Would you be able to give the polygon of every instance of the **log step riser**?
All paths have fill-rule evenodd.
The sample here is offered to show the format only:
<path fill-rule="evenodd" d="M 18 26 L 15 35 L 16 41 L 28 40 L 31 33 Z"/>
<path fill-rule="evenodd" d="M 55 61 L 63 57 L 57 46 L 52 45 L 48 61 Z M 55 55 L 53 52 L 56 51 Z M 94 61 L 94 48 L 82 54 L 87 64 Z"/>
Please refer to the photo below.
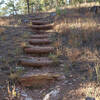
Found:
<path fill-rule="evenodd" d="M 28 42 L 33 45 L 38 45 L 47 44 L 51 44 L 53 42 L 51 40 L 47 39 L 30 39 Z"/>

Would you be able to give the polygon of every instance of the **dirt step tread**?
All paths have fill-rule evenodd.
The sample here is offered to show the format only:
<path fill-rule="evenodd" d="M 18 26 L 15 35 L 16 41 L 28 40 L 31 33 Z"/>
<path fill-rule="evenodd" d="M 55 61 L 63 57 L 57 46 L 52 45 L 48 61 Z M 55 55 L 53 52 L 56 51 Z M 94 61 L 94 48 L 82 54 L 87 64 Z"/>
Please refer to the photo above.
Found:
<path fill-rule="evenodd" d="M 61 76 L 61 74 L 53 73 L 46 73 L 48 72 L 42 73 L 35 73 L 35 75 L 32 71 L 31 73 L 29 72 L 28 72 L 25 74 L 21 76 L 26 78 L 27 76 L 27 78 L 30 77 L 35 76 L 33 77 L 37 79 L 38 77 L 38 79 L 43 78 L 47 77 L 45 78 L 50 79 L 51 79 L 51 77 L 57 78 L 57 77 Z M 40 76 L 40 77 L 39 78 L 39 76 Z"/>
<path fill-rule="evenodd" d="M 28 41 L 29 43 L 34 45 L 37 44 L 48 44 L 52 43 L 52 40 L 48 39 L 29 39 Z"/>
<path fill-rule="evenodd" d="M 48 46 L 28 46 L 24 47 L 24 52 L 27 53 L 31 53 L 29 54 L 34 53 L 39 53 L 37 54 L 44 53 L 49 53 L 54 51 L 54 47 Z"/>
<path fill-rule="evenodd" d="M 43 35 L 33 35 L 29 38 L 34 39 L 32 38 L 37 39 L 43 38 L 41 39 L 45 38 L 49 38 L 51 36 L 49 35 L 45 35 L 41 34 Z"/>
<path fill-rule="evenodd" d="M 40 73 L 35 73 L 35 74 L 32 72 L 27 72 L 27 73 L 23 75 L 19 78 L 19 82 L 20 81 L 22 85 L 27 86 L 34 86 L 32 85 L 37 86 L 44 86 L 49 84 L 53 82 L 52 81 L 54 82 L 55 81 L 60 77 L 61 77 L 61 74 L 57 73 L 46 73 L 48 72 Z"/>
<path fill-rule="evenodd" d="M 19 60 L 19 63 L 20 65 L 30 67 L 28 66 L 35 67 L 40 67 L 47 66 L 53 64 L 53 61 L 46 57 L 42 57 L 38 58 L 39 57 L 26 57 L 28 58 L 23 58 Z"/>
<path fill-rule="evenodd" d="M 34 34 L 39 35 L 51 35 L 57 33 L 55 32 L 50 32 L 43 30 L 38 30 L 40 29 L 36 30 L 38 29 L 34 29 Z"/>
<path fill-rule="evenodd" d="M 34 18 L 29 19 L 32 20 L 42 20 L 48 17 L 36 17 Z"/>

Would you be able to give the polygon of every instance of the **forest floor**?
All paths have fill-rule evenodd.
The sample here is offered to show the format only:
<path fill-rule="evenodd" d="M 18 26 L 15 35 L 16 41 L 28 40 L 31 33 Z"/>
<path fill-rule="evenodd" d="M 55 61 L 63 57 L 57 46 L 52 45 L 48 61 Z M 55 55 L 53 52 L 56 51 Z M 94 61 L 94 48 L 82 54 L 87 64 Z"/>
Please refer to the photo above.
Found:
<path fill-rule="evenodd" d="M 87 10 L 89 8 L 71 8 L 69 9 L 63 9 L 62 13 L 58 11 L 59 15 L 56 16 L 55 21 L 56 27 L 55 25 L 54 30 L 56 33 L 53 38 L 58 40 L 54 42 L 54 44 L 57 49 L 57 54 L 56 52 L 57 58 L 55 59 L 59 59 L 62 63 L 55 67 L 54 70 L 60 72 L 62 72 L 65 76 L 64 80 L 57 82 L 53 85 L 49 87 L 41 88 L 29 88 L 21 87 L 23 90 L 20 90 L 23 97 L 27 97 L 32 98 L 28 100 L 43 100 L 43 97 L 55 87 L 59 87 L 61 90 L 61 95 L 63 99 L 61 100 L 85 100 L 86 97 L 93 97 L 97 99 L 95 100 L 100 100 L 100 87 L 98 83 L 100 78 L 99 73 L 100 75 L 100 68 L 99 70 L 100 65 L 99 60 L 100 62 L 100 49 L 99 51 L 100 43 L 100 25 L 99 14 L 95 15 Z M 15 71 L 18 66 L 17 64 L 18 59 L 22 56 L 23 56 L 23 52 L 22 47 L 30 36 L 30 35 L 35 33 L 30 29 L 24 27 L 25 23 L 21 23 L 21 19 L 25 18 L 25 15 L 24 17 L 18 17 L 18 19 L 13 18 L 13 17 L 8 19 L 6 18 L 1 18 L 0 35 L 0 100 L 11 100 L 8 98 L 9 92 L 9 88 L 8 81 L 12 81 L 8 77 L 10 73 Z M 25 100 L 21 97 L 18 99 L 13 99 L 16 100 Z M 16 91 L 19 87 L 16 86 Z M 28 19 L 27 15 L 26 19 Z"/>

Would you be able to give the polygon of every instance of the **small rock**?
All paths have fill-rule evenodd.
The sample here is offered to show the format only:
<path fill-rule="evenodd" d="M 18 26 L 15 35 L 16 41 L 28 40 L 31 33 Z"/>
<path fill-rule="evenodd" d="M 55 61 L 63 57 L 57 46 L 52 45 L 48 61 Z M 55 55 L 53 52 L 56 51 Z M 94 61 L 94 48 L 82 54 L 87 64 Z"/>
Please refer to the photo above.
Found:
<path fill-rule="evenodd" d="M 72 85 L 72 83 L 69 83 L 67 84 Z"/>
<path fill-rule="evenodd" d="M 64 67 L 64 64 L 60 64 L 61 67 Z"/>
<path fill-rule="evenodd" d="M 74 77 L 72 76 L 74 75 L 70 75 L 70 78 Z"/>
<path fill-rule="evenodd" d="M 26 97 L 25 100 L 34 100 L 32 98 L 28 97 Z"/>
<path fill-rule="evenodd" d="M 77 79 L 73 79 L 74 83 L 76 80 Z"/>
<path fill-rule="evenodd" d="M 23 90 L 21 93 L 21 96 L 26 97 L 28 96 Z"/>
<path fill-rule="evenodd" d="M 16 67 L 16 70 L 24 70 L 24 67 Z"/>
<path fill-rule="evenodd" d="M 63 63 L 65 61 L 63 60 L 59 60 L 60 63 Z"/>
<path fill-rule="evenodd" d="M 52 91 L 46 95 L 43 99 L 44 100 L 60 100 L 61 96 L 60 95 L 60 90 L 54 90 Z"/>
<path fill-rule="evenodd" d="M 68 83 L 68 80 L 67 80 L 63 83 L 66 84 Z"/>
<path fill-rule="evenodd" d="M 44 93 L 42 92 L 45 91 L 45 89 L 44 89 L 40 91 L 40 93 Z"/>
<path fill-rule="evenodd" d="M 5 87 L 1 86 L 0 85 L 0 89 L 3 89 Z"/>
<path fill-rule="evenodd" d="M 25 68 L 23 67 L 16 67 L 16 71 L 24 71 Z"/>
<path fill-rule="evenodd" d="M 53 11 L 50 15 L 50 16 L 55 17 L 57 14 L 54 12 Z"/>
<path fill-rule="evenodd" d="M 26 19 L 21 19 L 21 22 L 24 23 L 28 23 L 30 21 Z"/>
<path fill-rule="evenodd" d="M 95 98 L 90 97 L 86 97 L 86 99 L 84 100 L 95 100 Z"/>

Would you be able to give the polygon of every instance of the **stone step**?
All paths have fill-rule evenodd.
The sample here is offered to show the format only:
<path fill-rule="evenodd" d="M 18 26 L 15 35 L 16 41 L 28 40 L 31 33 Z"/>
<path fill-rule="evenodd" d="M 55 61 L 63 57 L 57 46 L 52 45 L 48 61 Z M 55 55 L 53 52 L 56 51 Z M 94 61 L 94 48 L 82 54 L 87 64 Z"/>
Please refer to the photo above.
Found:
<path fill-rule="evenodd" d="M 48 46 L 41 46 L 43 47 L 39 46 L 28 46 L 24 47 L 24 52 L 28 54 L 45 54 L 50 53 L 54 51 L 54 47 Z"/>
<path fill-rule="evenodd" d="M 51 60 L 47 57 L 25 57 L 27 58 L 23 58 L 19 60 L 19 65 L 25 66 L 28 67 L 43 67 L 48 66 L 54 63 L 53 62 L 52 60 Z"/>
<path fill-rule="evenodd" d="M 50 21 L 45 21 L 37 20 L 33 20 L 32 23 L 32 25 L 43 25 L 50 24 Z"/>
<path fill-rule="evenodd" d="M 29 26 L 33 29 L 40 30 L 48 30 L 53 29 L 53 26 L 55 25 L 51 24 L 47 24 L 49 25 L 35 25 Z"/>
<path fill-rule="evenodd" d="M 29 38 L 34 39 L 40 39 L 49 38 L 51 36 L 46 34 L 44 35 L 45 34 L 40 35 L 42 34 L 38 35 L 33 35 Z"/>
<path fill-rule="evenodd" d="M 31 45 L 38 45 L 47 44 L 51 44 L 52 42 L 52 40 L 51 40 L 47 38 L 48 39 L 30 39 L 29 42 Z"/>
<path fill-rule="evenodd" d="M 55 73 L 46 73 L 48 72 L 40 73 L 35 73 L 35 74 L 32 72 L 28 72 L 26 73 L 20 77 L 18 78 L 20 79 L 18 79 L 22 86 L 30 87 L 31 86 L 35 86 L 33 87 L 37 88 L 45 86 L 48 86 L 53 83 L 60 78 L 58 77 L 61 77 L 61 74 Z"/>

